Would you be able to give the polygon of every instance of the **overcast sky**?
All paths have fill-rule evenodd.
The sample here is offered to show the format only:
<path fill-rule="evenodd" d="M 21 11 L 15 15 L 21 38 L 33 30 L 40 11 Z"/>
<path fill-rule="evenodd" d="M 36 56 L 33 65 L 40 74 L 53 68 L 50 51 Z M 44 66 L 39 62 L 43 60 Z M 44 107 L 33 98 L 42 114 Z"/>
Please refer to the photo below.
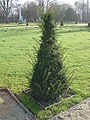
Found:
<path fill-rule="evenodd" d="M 63 3 L 68 3 L 72 5 L 73 5 L 75 1 L 78 1 L 76 0 L 59 0 L 57 1 L 61 3 L 65 2 Z M 36 1 L 34 0 L 20 0 L 21 5 L 22 4 L 26 1 Z"/>

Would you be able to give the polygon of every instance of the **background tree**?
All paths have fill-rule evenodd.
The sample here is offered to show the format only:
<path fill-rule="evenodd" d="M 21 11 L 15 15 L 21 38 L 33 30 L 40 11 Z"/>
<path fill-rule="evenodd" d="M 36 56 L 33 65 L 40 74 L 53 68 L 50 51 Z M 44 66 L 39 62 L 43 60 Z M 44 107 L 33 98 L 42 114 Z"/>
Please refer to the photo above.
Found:
<path fill-rule="evenodd" d="M 90 19 L 89 21 L 90 17 L 90 13 L 89 4 L 89 0 L 87 0 L 87 19 L 88 27 L 90 27 Z"/>
<path fill-rule="evenodd" d="M 38 5 L 39 12 L 45 13 L 44 12 L 44 8 L 45 10 L 44 6 L 45 8 L 45 1 L 43 0 L 36 0 Z"/>
<path fill-rule="evenodd" d="M 0 5 L 0 24 L 2 21 L 3 11 Z"/>
<path fill-rule="evenodd" d="M 65 17 L 65 13 L 68 8 L 71 7 L 69 4 L 59 4 L 56 2 L 52 2 L 52 4 L 50 4 L 50 8 L 52 12 L 53 11 L 55 17 L 55 21 L 58 22 L 59 22 L 63 21 Z"/>
<path fill-rule="evenodd" d="M 78 21 L 83 22 L 87 22 L 87 7 L 86 3 L 83 2 L 85 1 L 79 2 L 81 1 L 76 1 L 74 4 L 77 15 L 78 19 Z"/>
<path fill-rule="evenodd" d="M 76 13 L 73 9 L 69 7 L 65 12 L 65 16 L 64 20 L 68 22 L 73 22 L 77 21 L 77 17 Z"/>
<path fill-rule="evenodd" d="M 48 8 L 49 10 L 49 5 L 51 0 L 35 0 L 37 1 L 38 13 L 38 18 L 39 22 L 41 22 L 43 14 L 45 13 Z"/>
<path fill-rule="evenodd" d="M 63 4 L 58 3 L 57 0 L 36 0 L 36 2 L 25 2 L 22 6 L 22 14 L 23 18 L 30 22 L 37 21 L 37 17 L 39 21 L 40 20 L 43 13 L 48 9 L 52 11 L 53 11 L 55 19 L 55 21 L 60 23 L 60 22 L 65 20 L 66 22 L 70 21 L 66 18 L 68 18 L 66 13 L 69 7 L 70 8 L 71 8 L 74 14 L 73 17 L 74 18 L 75 18 L 77 13 L 77 21 L 80 22 L 88 22 L 90 15 L 89 16 L 90 11 L 89 7 L 88 0 L 87 1 L 87 3 L 78 1 L 75 2 L 74 6 L 71 6 L 68 4 L 63 3 Z M 8 21 L 8 18 L 10 22 L 13 22 L 18 21 L 18 0 L 0 0 L 0 18 L 2 22 L 7 21 Z M 70 13 L 72 17 L 71 11 L 70 9 Z M 8 8 L 7 5 L 7 1 L 8 3 Z M 17 5 L 16 3 L 17 1 Z M 76 15 L 75 13 L 76 11 Z M 6 17 L 7 16 L 9 17 Z"/>
<path fill-rule="evenodd" d="M 27 22 L 34 22 L 35 20 L 35 23 L 38 17 L 38 11 L 37 4 L 34 2 L 27 2 L 23 5 L 22 6 L 22 15 L 24 18 L 24 20 L 25 18 Z"/>
<path fill-rule="evenodd" d="M 2 8 L 4 11 L 6 19 L 6 23 L 8 23 L 8 19 L 11 9 L 13 6 L 15 2 L 16 1 L 10 0 L 0 0 L 0 4 Z"/>
<path fill-rule="evenodd" d="M 38 52 L 36 65 L 34 66 L 34 70 L 32 78 L 30 85 L 31 91 L 32 91 L 32 95 L 39 101 L 51 101 L 55 100 L 66 91 L 67 91 L 68 87 L 68 84 L 66 75 L 65 70 L 63 66 L 63 50 L 61 45 L 59 46 L 57 45 L 56 38 L 55 27 L 52 14 L 48 12 L 47 11 L 44 15 L 42 25 L 42 34 L 41 39 L 40 50 Z M 59 51 L 60 49 L 60 53 Z"/>

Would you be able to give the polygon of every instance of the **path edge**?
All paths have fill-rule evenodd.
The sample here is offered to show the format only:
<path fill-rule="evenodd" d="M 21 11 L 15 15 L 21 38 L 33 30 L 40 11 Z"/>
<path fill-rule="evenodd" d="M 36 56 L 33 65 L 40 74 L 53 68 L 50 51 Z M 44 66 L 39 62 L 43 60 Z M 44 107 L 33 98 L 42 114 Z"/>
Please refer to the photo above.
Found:
<path fill-rule="evenodd" d="M 1 91 L 9 92 L 8 93 L 12 98 L 13 99 L 14 99 L 17 104 L 24 110 L 24 112 L 31 116 L 34 120 L 37 120 L 31 112 L 27 109 L 25 105 L 23 105 L 15 95 L 11 92 L 9 88 L 0 88 L 0 92 Z"/>

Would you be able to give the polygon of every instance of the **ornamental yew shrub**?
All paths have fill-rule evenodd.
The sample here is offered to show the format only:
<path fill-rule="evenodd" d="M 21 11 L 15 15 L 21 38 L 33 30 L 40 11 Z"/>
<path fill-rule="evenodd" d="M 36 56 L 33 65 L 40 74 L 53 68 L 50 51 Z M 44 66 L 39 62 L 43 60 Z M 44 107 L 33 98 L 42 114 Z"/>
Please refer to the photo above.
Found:
<path fill-rule="evenodd" d="M 68 89 L 68 82 L 65 71 L 63 63 L 63 51 L 61 43 L 58 47 L 57 43 L 55 30 L 55 26 L 53 18 L 53 16 L 50 12 L 46 12 L 43 17 L 42 24 L 42 32 L 40 48 L 37 55 L 37 61 L 34 67 L 34 69 L 32 79 L 30 84 L 31 92 L 34 97 L 40 101 L 48 101 L 46 102 L 54 101 Z"/>

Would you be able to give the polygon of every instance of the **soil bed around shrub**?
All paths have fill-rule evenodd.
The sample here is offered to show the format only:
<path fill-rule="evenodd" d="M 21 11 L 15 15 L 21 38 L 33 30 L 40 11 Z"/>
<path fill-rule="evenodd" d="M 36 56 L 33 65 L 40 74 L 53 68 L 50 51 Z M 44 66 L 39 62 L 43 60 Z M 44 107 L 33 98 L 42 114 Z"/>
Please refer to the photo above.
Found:
<path fill-rule="evenodd" d="M 33 96 L 32 97 L 30 89 L 27 89 L 23 91 L 26 95 L 30 97 L 30 99 L 33 99 L 38 105 L 44 109 L 46 109 L 52 107 L 54 105 L 56 105 L 67 99 L 69 99 L 73 97 L 74 97 L 74 92 L 70 90 L 69 91 L 66 96 L 65 94 L 63 97 L 58 97 L 60 98 L 56 100 L 51 102 L 44 101 L 40 101 Z"/>

